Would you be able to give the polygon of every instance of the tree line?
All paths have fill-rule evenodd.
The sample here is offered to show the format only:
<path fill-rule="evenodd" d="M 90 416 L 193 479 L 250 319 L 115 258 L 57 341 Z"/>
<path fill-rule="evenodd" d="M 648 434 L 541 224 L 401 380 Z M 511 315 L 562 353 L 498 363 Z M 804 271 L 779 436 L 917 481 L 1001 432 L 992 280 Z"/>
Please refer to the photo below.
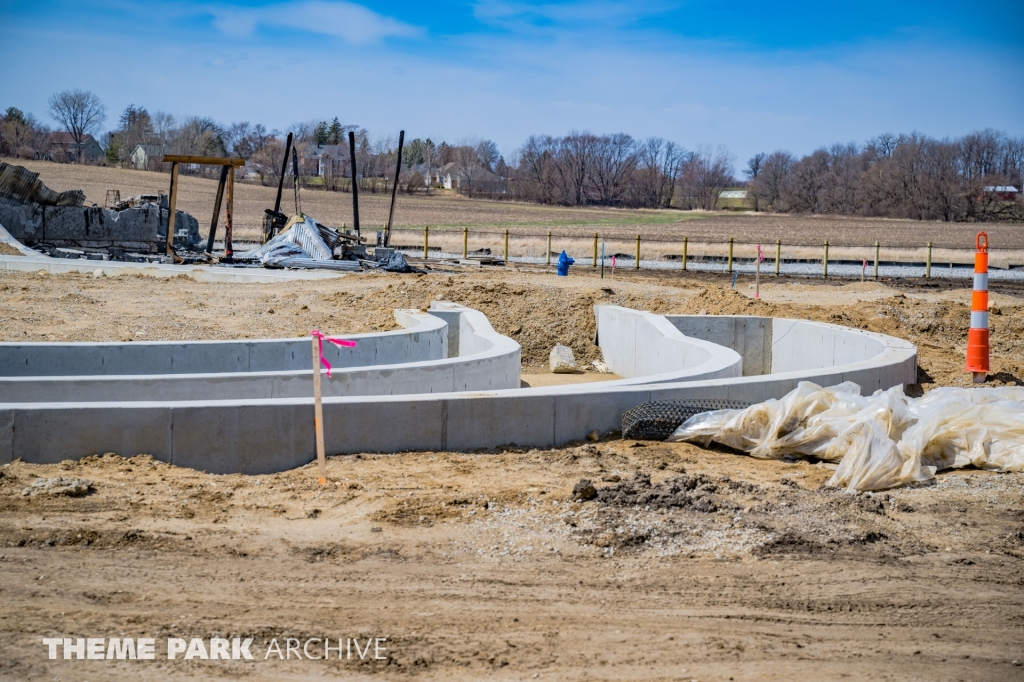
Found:
<path fill-rule="evenodd" d="M 396 181 L 404 192 L 426 192 L 446 183 L 465 195 L 560 205 L 714 210 L 721 207 L 720 193 L 727 188 L 747 189 L 746 207 L 758 211 L 851 215 L 953 221 L 1024 219 L 1024 203 L 992 188 L 1024 186 L 1024 139 L 987 129 L 956 138 L 936 139 L 918 133 L 880 135 L 863 143 L 834 144 L 798 158 L 786 150 L 755 154 L 737 176 L 735 157 L 724 147 L 699 146 L 691 150 L 658 136 L 641 140 L 624 133 L 599 135 L 575 131 L 563 136 L 532 135 L 506 160 L 491 139 L 468 138 L 452 144 L 414 137 L 404 145 L 402 177 L 393 177 L 397 159 L 397 134 L 378 135 L 335 118 L 299 123 L 291 127 L 303 182 L 332 191 L 350 191 L 352 184 L 348 133 L 355 135 L 356 181 L 364 192 L 388 191 Z M 248 161 L 246 173 L 263 184 L 276 184 L 285 163 L 285 133 L 247 122 L 222 124 L 206 116 L 179 117 L 130 104 L 119 116 L 115 127 L 100 138 L 108 164 L 128 166 L 136 145 L 151 145 L 163 153 L 242 157 Z M 92 93 L 73 89 L 51 97 L 49 115 L 79 143 L 86 134 L 98 135 L 106 116 L 102 102 Z M 46 158 L 50 128 L 13 106 L 0 117 L 0 155 L 24 158 Z"/>

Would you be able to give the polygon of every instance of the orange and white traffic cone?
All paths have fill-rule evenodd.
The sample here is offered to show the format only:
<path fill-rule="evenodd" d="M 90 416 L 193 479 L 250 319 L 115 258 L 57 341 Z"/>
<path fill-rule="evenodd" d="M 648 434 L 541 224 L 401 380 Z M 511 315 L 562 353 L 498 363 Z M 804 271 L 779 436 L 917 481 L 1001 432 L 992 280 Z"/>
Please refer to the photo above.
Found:
<path fill-rule="evenodd" d="M 979 232 L 976 237 L 975 271 L 974 277 L 965 371 L 972 372 L 974 383 L 985 383 L 989 370 L 989 336 L 988 313 L 988 250 L 987 233 Z"/>

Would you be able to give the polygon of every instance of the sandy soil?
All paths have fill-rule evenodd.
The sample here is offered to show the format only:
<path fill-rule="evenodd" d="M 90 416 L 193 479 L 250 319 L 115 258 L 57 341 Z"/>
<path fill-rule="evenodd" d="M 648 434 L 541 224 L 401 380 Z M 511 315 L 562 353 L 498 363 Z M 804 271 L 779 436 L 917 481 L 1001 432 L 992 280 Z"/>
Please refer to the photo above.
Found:
<path fill-rule="evenodd" d="M 1024 679 L 1024 586 L 1024 475 L 962 470 L 941 475 L 933 485 L 855 497 L 822 487 L 832 470 L 805 462 L 767 462 L 684 444 L 640 443 L 613 438 L 548 450 L 507 448 L 477 453 L 410 453 L 329 458 L 327 487 L 318 487 L 313 466 L 270 476 L 216 476 L 159 463 L 141 453 L 121 453 L 54 465 L 0 466 L 0 679 L 306 679 L 323 675 L 357 679 L 479 680 Z M 962 370 L 969 290 L 905 284 L 826 284 L 784 280 L 766 285 L 758 302 L 743 278 L 734 291 L 719 277 L 640 272 L 601 281 L 582 270 L 570 278 L 512 268 L 417 276 L 365 275 L 282 285 L 203 285 L 187 279 L 0 274 L 0 340 L 93 340 L 270 337 L 306 334 L 314 325 L 335 333 L 390 328 L 393 307 L 421 307 L 440 297 L 477 307 L 524 346 L 525 380 L 538 376 L 553 343 L 567 343 L 582 363 L 600 358 L 593 341 L 593 304 L 605 301 L 659 312 L 752 313 L 826 320 L 907 337 L 920 348 L 919 391 L 966 382 Z M 993 385 L 1024 383 L 1024 293 L 1007 288 L 993 295 Z M 48 661 L 41 637 L 157 637 L 159 657 L 155 662 Z M 387 660 L 263 660 L 270 640 L 387 637 Z M 165 660 L 166 637 L 254 637 L 252 662 Z M 31 493 L 34 482 L 57 477 L 85 479 L 89 493 L 77 497 Z M 584 478 L 597 488 L 599 498 L 581 503 L 572 493 Z"/>

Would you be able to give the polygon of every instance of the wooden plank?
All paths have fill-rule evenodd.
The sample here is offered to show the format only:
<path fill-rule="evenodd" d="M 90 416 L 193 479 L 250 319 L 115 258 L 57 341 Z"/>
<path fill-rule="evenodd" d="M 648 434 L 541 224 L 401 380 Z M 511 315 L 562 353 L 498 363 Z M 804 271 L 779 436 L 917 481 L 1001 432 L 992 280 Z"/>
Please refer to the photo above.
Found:
<path fill-rule="evenodd" d="M 224 262 L 233 262 L 233 223 L 234 173 L 233 168 L 227 175 L 227 183 L 226 190 L 227 194 L 226 205 L 224 251 Z"/>
<path fill-rule="evenodd" d="M 166 255 L 170 256 L 174 256 L 173 242 L 176 223 L 176 197 L 179 171 L 177 163 L 172 163 L 169 196 L 168 217 L 166 249 Z"/>
<path fill-rule="evenodd" d="M 230 166 L 223 166 L 221 172 L 215 202 L 208 239 L 207 252 L 212 254 L 217 229 L 222 202 L 224 197 L 228 174 L 232 171 Z"/>
<path fill-rule="evenodd" d="M 244 166 L 246 160 L 238 158 L 212 157 L 208 157 L 184 155 L 164 155 L 161 162 L 199 164 L 229 166 L 239 167 L 237 166 Z"/>

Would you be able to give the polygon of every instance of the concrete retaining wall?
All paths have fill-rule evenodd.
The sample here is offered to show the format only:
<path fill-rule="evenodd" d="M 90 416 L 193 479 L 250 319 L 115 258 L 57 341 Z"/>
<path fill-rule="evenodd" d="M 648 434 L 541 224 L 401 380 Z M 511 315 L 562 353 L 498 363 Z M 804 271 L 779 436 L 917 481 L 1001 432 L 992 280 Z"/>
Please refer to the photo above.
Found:
<path fill-rule="evenodd" d="M 13 377 L 195 374 L 286 371 L 312 369 L 311 338 L 287 339 L 171 342 L 86 343 L 0 343 L 0 376 Z M 354 367 L 434 360 L 447 357 L 447 324 L 437 317 L 414 310 L 395 310 L 395 318 L 404 329 L 383 332 L 341 335 L 357 342 L 357 347 L 344 348 L 324 343 L 324 357 L 335 367 Z"/>
<path fill-rule="evenodd" d="M 583 439 L 588 431 L 617 431 L 623 412 L 647 401 L 688 398 L 717 398 L 754 402 L 781 397 L 803 380 L 829 386 L 847 380 L 860 384 L 865 392 L 913 382 L 916 377 L 916 350 L 910 343 L 891 337 L 800 320 L 798 333 L 778 337 L 772 352 L 786 358 L 786 343 L 857 346 L 858 339 L 843 337 L 847 334 L 860 335 L 863 350 L 876 341 L 881 351 L 872 357 L 836 365 L 760 376 L 637 385 L 588 384 L 588 391 L 558 387 L 418 395 L 328 398 L 324 402 L 326 447 L 329 454 L 415 450 L 466 450 L 512 443 L 543 448 Z M 289 469 L 311 462 L 315 455 L 312 399 L 142 403 L 0 404 L 0 463 L 19 457 L 29 462 L 53 462 L 109 451 L 128 456 L 144 452 L 174 464 L 214 472 L 264 473 Z M 809 358 L 826 357 L 830 350 L 803 348 Z M 775 321 L 780 331 L 791 321 Z"/>
<path fill-rule="evenodd" d="M 739 353 L 743 359 L 742 376 L 766 374 L 772 371 L 772 318 L 748 316 L 669 315 L 664 318 L 685 336 L 699 339 L 731 349 Z"/>
<path fill-rule="evenodd" d="M 39 367 L 52 360 L 61 368 L 109 370 L 105 376 L 21 376 L 0 378 L 0 402 L 104 402 L 299 398 L 312 395 L 311 342 L 309 338 L 244 342 L 200 342 L 192 344 L 77 344 L 67 359 L 60 356 L 60 344 L 12 344 L 5 359 L 0 345 L 0 370 Z M 478 349 L 474 354 L 448 359 L 448 324 L 435 315 L 413 311 L 394 311 L 405 330 L 381 333 L 345 336 L 360 342 L 355 348 L 341 348 L 325 342 L 324 354 L 332 365 L 332 378 L 322 377 L 322 389 L 324 397 L 386 395 L 514 388 L 519 387 L 520 347 L 513 341 L 495 333 L 481 313 L 461 306 L 450 306 L 459 340 L 464 340 L 463 347 Z M 215 367 L 218 363 L 235 368 L 232 372 L 141 374 L 142 369 L 155 367 Z M 126 375 L 116 373 L 124 369 L 141 373 Z M 26 363 L 4 363 L 12 357 Z M 168 351 L 178 355 L 167 360 Z M 274 367 L 285 368 L 280 371 L 266 371 Z"/>

